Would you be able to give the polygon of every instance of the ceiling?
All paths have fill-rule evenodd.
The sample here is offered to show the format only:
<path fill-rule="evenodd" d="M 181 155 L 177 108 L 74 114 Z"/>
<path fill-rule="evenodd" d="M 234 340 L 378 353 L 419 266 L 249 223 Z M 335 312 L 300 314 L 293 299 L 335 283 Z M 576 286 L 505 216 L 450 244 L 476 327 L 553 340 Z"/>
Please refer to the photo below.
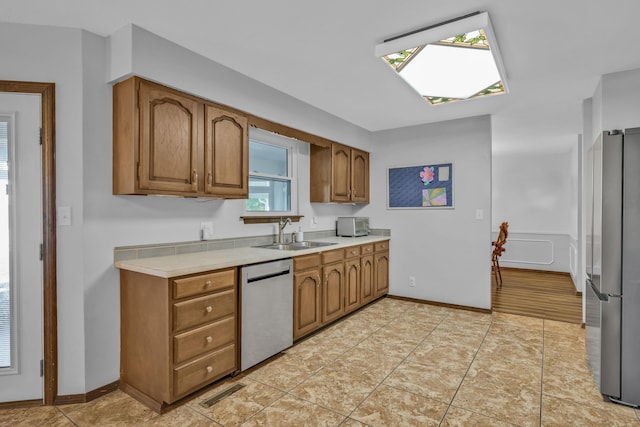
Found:
<path fill-rule="evenodd" d="M 640 4 L 637 0 L 540 0 L 533 2 L 501 0 L 458 0 L 454 2 L 441 0 L 326 0 L 315 2 L 295 0 L 108 0 L 0 0 L 0 22 L 27 23 L 79 28 L 107 36 L 129 23 L 135 24 L 272 87 L 365 129 L 375 131 L 485 114 L 492 114 L 494 152 L 567 152 L 581 131 L 582 101 L 592 96 L 601 75 L 640 67 L 640 57 L 637 39 Z M 506 69 L 510 93 L 432 107 L 395 75 L 393 70 L 374 54 L 374 47 L 385 39 L 475 11 L 485 11 L 489 13 Z"/>

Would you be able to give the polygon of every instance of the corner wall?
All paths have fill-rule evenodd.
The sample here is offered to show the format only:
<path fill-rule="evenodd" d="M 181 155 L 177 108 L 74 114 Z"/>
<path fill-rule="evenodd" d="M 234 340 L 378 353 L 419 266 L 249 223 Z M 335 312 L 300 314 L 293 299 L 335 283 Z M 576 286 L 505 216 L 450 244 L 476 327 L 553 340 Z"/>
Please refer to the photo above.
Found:
<path fill-rule="evenodd" d="M 372 217 L 371 227 L 388 228 L 392 230 L 390 261 L 390 294 L 400 296 L 486 309 L 491 308 L 490 268 L 491 214 L 491 116 L 476 117 L 374 133 L 371 160 L 371 204 L 358 210 L 358 214 Z M 439 163 L 453 162 L 454 198 L 455 209 L 432 209 L 388 210 L 386 195 L 388 167 Z M 483 210 L 484 220 L 475 220 L 476 210 Z M 408 284 L 409 275 L 416 278 L 416 286 L 411 288 Z"/>

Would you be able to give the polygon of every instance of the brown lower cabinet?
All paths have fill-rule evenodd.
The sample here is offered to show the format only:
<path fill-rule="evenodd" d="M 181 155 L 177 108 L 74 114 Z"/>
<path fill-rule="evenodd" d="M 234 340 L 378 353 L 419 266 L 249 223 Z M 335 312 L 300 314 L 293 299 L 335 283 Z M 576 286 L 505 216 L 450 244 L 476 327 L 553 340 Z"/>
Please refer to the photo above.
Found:
<path fill-rule="evenodd" d="M 322 326 L 338 319 L 348 313 L 367 304 L 375 299 L 388 293 L 389 281 L 389 241 L 359 245 L 341 249 L 330 250 L 317 254 L 304 255 L 294 258 L 294 340 L 301 338 Z"/>
<path fill-rule="evenodd" d="M 375 243 L 374 266 L 374 298 L 388 293 L 389 283 L 389 246 L 388 242 Z"/>
<path fill-rule="evenodd" d="M 321 299 L 321 263 L 320 254 L 312 254 L 294 258 L 294 329 L 293 336 L 294 340 L 303 336 L 316 329 L 322 324 L 321 309 L 322 302 Z"/>
<path fill-rule="evenodd" d="M 235 267 L 198 274 L 167 279 L 121 269 L 121 353 L 120 388 L 160 414 L 168 405 L 213 382 L 238 370 L 237 295 L 237 271 Z"/>

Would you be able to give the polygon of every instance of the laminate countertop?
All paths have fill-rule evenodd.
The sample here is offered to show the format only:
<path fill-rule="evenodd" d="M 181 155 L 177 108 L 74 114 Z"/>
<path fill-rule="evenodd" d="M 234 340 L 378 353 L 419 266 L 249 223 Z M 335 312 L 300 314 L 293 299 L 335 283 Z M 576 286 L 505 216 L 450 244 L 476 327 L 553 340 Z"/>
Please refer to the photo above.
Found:
<path fill-rule="evenodd" d="M 332 245 L 298 250 L 280 250 L 257 247 L 246 247 L 215 250 L 176 255 L 116 261 L 113 265 L 117 268 L 164 278 L 168 278 L 197 273 L 229 267 L 240 266 L 322 252 L 353 246 L 390 240 L 390 236 L 362 236 L 360 237 L 336 237 L 311 239 L 315 242 L 336 243 Z"/>

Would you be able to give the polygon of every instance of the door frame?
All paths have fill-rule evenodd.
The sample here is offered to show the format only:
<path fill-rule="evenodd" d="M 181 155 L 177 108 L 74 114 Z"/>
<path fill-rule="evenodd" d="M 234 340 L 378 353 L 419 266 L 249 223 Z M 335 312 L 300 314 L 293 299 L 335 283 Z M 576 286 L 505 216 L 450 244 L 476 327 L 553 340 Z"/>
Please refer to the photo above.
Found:
<path fill-rule="evenodd" d="M 43 346 L 44 380 L 43 405 L 53 405 L 58 393 L 57 311 L 56 226 L 55 206 L 56 200 L 55 147 L 55 83 L 29 82 L 0 80 L 0 92 L 28 93 L 41 95 L 41 133 L 42 155 L 42 202 L 43 238 L 42 242 L 43 294 Z"/>

